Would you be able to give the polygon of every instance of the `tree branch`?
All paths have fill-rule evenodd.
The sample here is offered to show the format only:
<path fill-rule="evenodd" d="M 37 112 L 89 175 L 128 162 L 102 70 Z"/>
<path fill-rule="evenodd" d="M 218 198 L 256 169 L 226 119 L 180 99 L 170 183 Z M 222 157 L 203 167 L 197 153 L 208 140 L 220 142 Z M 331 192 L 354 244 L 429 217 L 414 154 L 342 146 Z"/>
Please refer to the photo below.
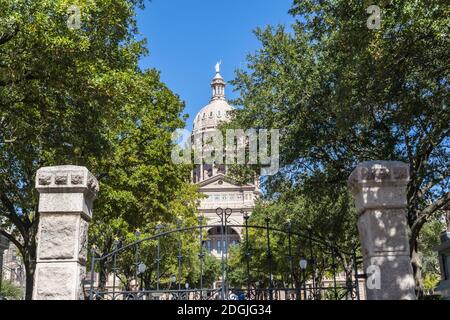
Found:
<path fill-rule="evenodd" d="M 5 231 L 1 229 L 0 230 L 0 235 L 2 235 L 10 241 L 21 251 L 22 251 L 23 247 L 23 245 L 16 239 L 10 234 Z"/>
<path fill-rule="evenodd" d="M 2 45 L 8 42 L 14 37 L 15 37 L 20 30 L 20 27 L 18 23 L 15 23 L 14 28 L 12 31 L 13 32 L 8 33 L 5 35 L 0 36 L 0 45 Z"/>
<path fill-rule="evenodd" d="M 25 229 L 25 226 L 23 222 L 18 216 L 15 210 L 14 206 L 4 193 L 0 193 L 0 200 L 6 208 L 6 210 L 10 213 L 4 212 L 3 211 L 3 215 L 11 221 L 17 228 L 22 235 L 26 235 L 27 233 Z"/>
<path fill-rule="evenodd" d="M 25 74 L 23 78 L 16 80 L 0 81 L 0 86 L 6 86 L 11 85 L 18 82 L 22 81 L 33 80 L 37 80 L 40 78 L 30 73 L 27 74 Z"/>
<path fill-rule="evenodd" d="M 417 219 L 416 219 L 411 227 L 411 242 L 414 242 L 419 234 L 421 228 L 425 223 L 430 216 L 438 210 L 444 207 L 446 204 L 450 202 L 450 191 L 449 191 L 439 199 L 428 206 L 421 211 L 420 212 Z"/>
<path fill-rule="evenodd" d="M 423 196 L 424 195 L 437 184 L 448 177 L 450 173 L 450 168 L 448 167 L 438 178 L 434 179 L 431 180 L 423 189 L 419 190 L 419 196 Z"/>
<path fill-rule="evenodd" d="M 419 215 L 420 217 L 423 216 L 429 216 L 435 212 L 436 211 L 440 209 L 447 204 L 450 200 L 450 191 L 445 194 L 439 199 L 422 210 Z"/>

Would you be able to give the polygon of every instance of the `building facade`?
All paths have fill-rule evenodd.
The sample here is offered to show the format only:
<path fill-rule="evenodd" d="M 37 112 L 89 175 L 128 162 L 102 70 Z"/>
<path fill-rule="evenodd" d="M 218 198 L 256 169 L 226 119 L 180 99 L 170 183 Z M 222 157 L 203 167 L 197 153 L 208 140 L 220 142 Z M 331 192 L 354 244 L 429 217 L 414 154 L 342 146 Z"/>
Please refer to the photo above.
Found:
<path fill-rule="evenodd" d="M 4 236 L 0 236 L 0 275 L 3 281 L 7 281 L 13 285 L 22 289 L 23 293 L 25 286 L 25 270 L 20 253 L 16 246 L 12 242 L 8 241 Z"/>
<path fill-rule="evenodd" d="M 250 215 L 255 205 L 255 201 L 260 197 L 261 193 L 259 186 L 259 178 L 255 177 L 253 183 L 241 185 L 232 179 L 227 173 L 227 164 L 211 164 L 203 163 L 195 166 L 192 173 L 192 183 L 197 184 L 200 192 L 206 196 L 200 203 L 198 210 L 200 214 L 204 216 L 209 225 L 219 225 L 208 230 L 208 238 L 205 243 L 207 250 L 214 255 L 218 256 L 227 251 L 226 246 L 236 244 L 241 240 L 241 231 L 239 227 L 231 227 L 227 228 L 227 241 L 222 240 L 221 219 L 217 214 L 217 209 L 231 209 L 231 214 L 228 220 L 228 225 L 241 225 L 244 223 L 243 214 L 246 213 Z M 226 83 L 220 73 L 220 64 L 216 64 L 215 77 L 211 81 L 212 97 L 208 105 L 207 105 L 200 110 L 194 119 L 193 129 L 191 139 L 193 145 L 196 140 L 203 141 L 205 134 L 216 131 L 221 122 L 225 122 L 230 120 L 230 113 L 233 109 L 228 103 L 226 99 L 225 92 Z"/>
<path fill-rule="evenodd" d="M 4 253 L 9 247 L 9 242 L 4 236 L 0 235 L 0 281 L 3 280 L 4 260 Z"/>

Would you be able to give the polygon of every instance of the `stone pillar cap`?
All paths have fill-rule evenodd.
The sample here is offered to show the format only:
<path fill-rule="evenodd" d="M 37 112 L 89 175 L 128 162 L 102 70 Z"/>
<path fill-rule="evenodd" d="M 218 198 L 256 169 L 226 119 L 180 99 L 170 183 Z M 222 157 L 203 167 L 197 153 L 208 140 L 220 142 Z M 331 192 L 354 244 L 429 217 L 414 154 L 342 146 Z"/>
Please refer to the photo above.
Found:
<path fill-rule="evenodd" d="M 92 197 L 95 198 L 99 190 L 99 183 L 92 173 L 85 167 L 72 165 L 64 165 L 60 166 L 42 167 L 37 171 L 35 184 L 36 188 L 39 193 L 77 193 L 81 192 L 86 193 Z"/>
<path fill-rule="evenodd" d="M 399 161 L 390 161 L 376 160 L 374 161 L 369 161 L 363 162 L 356 167 L 349 177 L 348 181 L 348 185 L 352 192 L 357 192 L 359 188 L 357 187 L 368 186 L 378 186 L 387 184 L 396 185 L 406 185 L 409 181 L 409 164 Z"/>

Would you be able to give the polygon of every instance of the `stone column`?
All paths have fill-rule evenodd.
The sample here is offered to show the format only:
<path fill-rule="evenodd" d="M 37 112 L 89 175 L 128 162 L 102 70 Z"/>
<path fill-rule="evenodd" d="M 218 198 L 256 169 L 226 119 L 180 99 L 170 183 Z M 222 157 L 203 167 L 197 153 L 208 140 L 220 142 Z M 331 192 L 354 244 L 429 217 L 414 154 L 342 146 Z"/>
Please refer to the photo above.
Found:
<path fill-rule="evenodd" d="M 406 189 L 409 178 L 409 166 L 403 162 L 393 161 L 369 161 L 359 164 L 349 177 L 348 184 L 353 194 L 358 216 L 358 229 L 362 246 L 363 262 L 365 270 L 368 274 L 367 299 L 372 300 L 384 300 L 415 299 L 415 288 L 410 256 L 410 250 L 408 238 L 409 230 L 406 217 L 406 208 L 407 204 Z"/>
<path fill-rule="evenodd" d="M 439 293 L 444 300 L 450 300 L 450 227 L 448 229 L 442 232 L 440 237 L 441 243 L 435 249 L 438 253 L 439 260 L 440 264 L 441 276 L 441 280 L 438 285 L 435 289 L 435 292 Z"/>
<path fill-rule="evenodd" d="M 38 209 L 40 216 L 37 247 L 37 260 L 33 298 L 39 300 L 75 300 L 83 297 L 82 284 L 86 272 L 85 268 L 87 255 L 87 235 L 88 225 L 92 215 L 92 205 L 99 188 L 97 180 L 85 167 L 73 166 L 56 166 L 54 167 L 45 167 L 38 170 L 36 178 L 36 188 L 39 193 L 39 205 Z"/>

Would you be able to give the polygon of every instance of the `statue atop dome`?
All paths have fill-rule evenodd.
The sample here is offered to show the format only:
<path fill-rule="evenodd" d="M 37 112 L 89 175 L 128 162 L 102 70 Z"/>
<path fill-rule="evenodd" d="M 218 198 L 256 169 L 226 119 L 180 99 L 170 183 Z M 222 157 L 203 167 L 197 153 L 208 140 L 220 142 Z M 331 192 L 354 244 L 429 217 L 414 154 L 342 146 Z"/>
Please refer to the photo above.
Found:
<path fill-rule="evenodd" d="M 215 68 L 216 73 L 219 73 L 220 71 L 220 67 L 222 63 L 222 61 L 220 61 L 216 63 Z"/>

